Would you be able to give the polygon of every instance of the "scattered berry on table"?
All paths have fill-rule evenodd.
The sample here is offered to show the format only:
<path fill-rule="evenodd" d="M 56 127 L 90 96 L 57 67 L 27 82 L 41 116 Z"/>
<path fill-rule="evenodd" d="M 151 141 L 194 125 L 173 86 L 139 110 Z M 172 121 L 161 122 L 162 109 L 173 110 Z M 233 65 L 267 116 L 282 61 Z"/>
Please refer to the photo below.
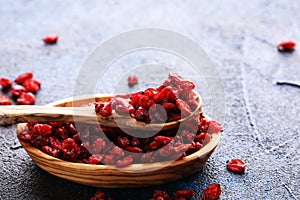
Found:
<path fill-rule="evenodd" d="M 233 172 L 236 173 L 241 174 L 245 172 L 246 168 L 245 164 L 242 160 L 238 159 L 230 159 L 232 160 L 228 160 L 227 163 L 227 168 L 228 170 Z"/>
<path fill-rule="evenodd" d="M 21 85 L 15 85 L 11 88 L 10 92 L 12 95 L 17 97 L 26 92 L 26 89 Z"/>
<path fill-rule="evenodd" d="M 0 105 L 10 105 L 11 103 L 11 99 L 5 96 L 0 96 Z"/>
<path fill-rule="evenodd" d="M 210 185 L 203 190 L 202 200 L 217 200 L 219 197 L 221 193 L 221 189 L 220 184 L 216 183 L 214 183 Z"/>
<path fill-rule="evenodd" d="M 30 105 L 34 104 L 35 100 L 35 95 L 30 92 L 25 92 L 21 94 L 17 99 L 17 103 L 21 105 Z"/>
<path fill-rule="evenodd" d="M 15 80 L 16 83 L 18 84 L 22 84 L 27 80 L 32 78 L 33 76 L 34 75 L 30 72 L 25 72 L 27 73 L 24 73 L 18 76 Z"/>
<path fill-rule="evenodd" d="M 287 41 L 282 41 L 279 43 L 278 43 L 277 47 L 278 51 L 289 52 L 293 51 L 296 45 L 296 43 L 295 42 L 290 40 L 285 40 Z"/>
<path fill-rule="evenodd" d="M 33 79 L 33 73 L 31 72 L 26 72 L 24 73 L 19 75 L 15 80 L 16 85 L 13 85 L 13 82 L 7 78 L 4 77 L 0 78 L 0 84 L 5 90 L 10 91 L 10 93 L 13 97 L 13 99 L 16 99 L 16 103 L 17 103 L 21 105 L 30 105 L 34 104 L 35 100 L 35 95 L 32 93 L 36 93 L 39 90 L 41 86 L 41 82 L 39 80 Z M 9 97 L 5 97 L 7 98 L 2 97 L 2 105 L 7 105 L 11 104 L 11 100 Z M 45 148 L 48 149 L 50 148 Z"/>
<path fill-rule="evenodd" d="M 179 190 L 175 192 L 174 193 L 175 200 L 180 200 L 178 199 L 183 200 L 191 199 L 193 197 L 194 193 L 192 190 Z"/>
<path fill-rule="evenodd" d="M 4 88 L 10 88 L 12 85 L 12 81 L 9 79 L 5 77 L 1 77 L 3 78 L 0 78 L 0 85 Z"/>
<path fill-rule="evenodd" d="M 137 84 L 138 82 L 138 77 L 133 75 L 134 76 L 130 76 L 127 78 L 128 84 L 130 87 L 131 87 Z"/>
<path fill-rule="evenodd" d="M 59 37 L 59 35 L 55 34 L 51 34 L 46 36 L 43 38 L 44 43 L 47 44 L 55 44 L 57 41 Z"/>

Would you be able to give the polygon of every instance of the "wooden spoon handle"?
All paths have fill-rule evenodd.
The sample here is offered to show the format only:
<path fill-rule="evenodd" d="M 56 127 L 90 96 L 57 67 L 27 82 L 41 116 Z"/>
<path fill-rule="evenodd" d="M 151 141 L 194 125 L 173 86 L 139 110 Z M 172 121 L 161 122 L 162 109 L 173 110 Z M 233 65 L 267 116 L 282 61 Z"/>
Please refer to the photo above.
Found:
<path fill-rule="evenodd" d="M 84 120 L 92 120 L 96 121 L 96 116 L 93 107 L 65 107 L 31 106 L 0 106 L 0 125 L 10 125 L 18 123 L 31 122 L 44 122 L 59 121 L 63 122 L 68 121 L 73 121 L 73 115 Z"/>

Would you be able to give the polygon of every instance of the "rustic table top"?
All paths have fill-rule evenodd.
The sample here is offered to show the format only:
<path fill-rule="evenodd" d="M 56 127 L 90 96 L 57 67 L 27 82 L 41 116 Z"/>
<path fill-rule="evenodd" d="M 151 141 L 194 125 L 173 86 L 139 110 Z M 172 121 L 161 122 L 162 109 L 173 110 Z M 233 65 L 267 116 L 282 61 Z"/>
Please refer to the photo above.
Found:
<path fill-rule="evenodd" d="M 103 189 L 107 195 L 117 199 L 149 199 L 154 189 L 164 189 L 170 194 L 179 189 L 191 189 L 195 191 L 195 199 L 199 199 L 204 187 L 214 182 L 219 182 L 223 190 L 220 199 L 299 199 L 300 161 L 299 146 L 300 128 L 300 89 L 296 87 L 276 84 L 277 81 L 300 82 L 300 59 L 298 47 L 291 53 L 277 52 L 276 45 L 281 40 L 290 39 L 300 43 L 300 5 L 298 1 L 261 0 L 247 1 L 155 1 L 69 1 L 8 1 L 0 0 L 0 75 L 13 79 L 22 72 L 32 71 L 35 77 L 42 80 L 42 88 L 37 94 L 36 105 L 43 105 L 73 95 L 74 84 L 82 63 L 92 50 L 101 42 L 112 36 L 122 32 L 145 27 L 155 27 L 169 29 L 187 35 L 203 47 L 215 64 L 223 83 L 225 95 L 226 115 L 221 142 L 205 166 L 198 173 L 182 180 L 169 184 L 155 187 L 138 189 Z M 20 145 L 15 134 L 15 127 L 0 127 L 0 199 L 89 199 L 97 189 L 73 183 L 51 175 L 37 167 Z M 247 172 L 241 176 L 226 171 L 226 160 L 238 157 L 247 163 Z M 57 44 L 45 46 L 40 38 L 50 33 L 56 33 L 61 36 Z"/>

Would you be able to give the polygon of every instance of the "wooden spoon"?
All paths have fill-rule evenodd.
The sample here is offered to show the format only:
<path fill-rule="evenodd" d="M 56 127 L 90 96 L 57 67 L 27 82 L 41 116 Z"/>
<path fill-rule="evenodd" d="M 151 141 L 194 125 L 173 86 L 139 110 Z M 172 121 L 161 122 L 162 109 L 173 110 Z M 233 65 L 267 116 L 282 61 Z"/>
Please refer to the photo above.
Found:
<path fill-rule="evenodd" d="M 170 129 L 178 126 L 182 122 L 196 116 L 200 112 L 202 108 L 201 99 L 197 93 L 198 97 L 198 105 L 196 109 L 188 116 L 179 120 L 165 123 L 146 123 L 138 121 L 128 115 L 129 116 L 118 115 L 113 111 L 112 115 L 108 117 L 104 117 L 100 115 L 96 115 L 94 110 L 94 106 L 80 107 L 61 107 L 39 106 L 23 106 L 19 105 L 15 106 L 0 106 L 0 125 L 10 125 L 19 123 L 30 122 L 64 122 L 68 121 L 83 122 L 89 124 L 98 124 L 107 126 L 112 127 L 120 127 L 147 130 L 161 130 Z M 104 96 L 103 98 L 107 99 L 113 96 Z"/>

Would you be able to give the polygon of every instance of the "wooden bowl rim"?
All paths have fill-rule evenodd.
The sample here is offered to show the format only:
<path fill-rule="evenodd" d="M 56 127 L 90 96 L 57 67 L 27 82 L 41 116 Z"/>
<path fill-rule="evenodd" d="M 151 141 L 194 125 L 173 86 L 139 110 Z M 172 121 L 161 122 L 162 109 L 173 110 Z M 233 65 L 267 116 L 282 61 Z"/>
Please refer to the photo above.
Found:
<path fill-rule="evenodd" d="M 132 164 L 126 167 L 122 168 L 118 168 L 113 165 L 97 165 L 82 163 L 78 163 L 66 161 L 49 155 L 45 153 L 37 148 L 32 146 L 30 143 L 19 140 L 20 143 L 23 147 L 29 154 L 33 154 L 48 160 L 55 162 L 55 164 L 63 167 L 74 168 L 83 168 L 87 170 L 106 170 L 106 169 L 119 171 L 120 169 L 125 172 L 127 171 L 132 173 L 133 172 L 137 172 L 142 169 L 154 168 L 158 168 L 159 166 L 168 167 L 174 167 L 179 166 L 185 163 L 190 162 L 196 159 L 200 159 L 208 154 L 216 148 L 221 138 L 221 132 L 211 134 L 211 140 L 200 149 L 196 152 L 192 154 L 175 161 L 167 161 L 150 163 L 138 164 Z M 110 94 L 101 94 L 92 96 L 94 97 L 88 96 L 82 96 L 74 98 L 73 97 L 62 99 L 46 105 L 47 106 L 54 106 L 76 100 L 77 101 L 83 100 L 89 98 L 95 98 L 103 96 L 109 96 Z M 26 123 L 17 124 L 17 130 L 16 128 L 17 135 L 26 127 Z M 206 115 L 206 118 L 210 119 L 210 117 Z"/>

